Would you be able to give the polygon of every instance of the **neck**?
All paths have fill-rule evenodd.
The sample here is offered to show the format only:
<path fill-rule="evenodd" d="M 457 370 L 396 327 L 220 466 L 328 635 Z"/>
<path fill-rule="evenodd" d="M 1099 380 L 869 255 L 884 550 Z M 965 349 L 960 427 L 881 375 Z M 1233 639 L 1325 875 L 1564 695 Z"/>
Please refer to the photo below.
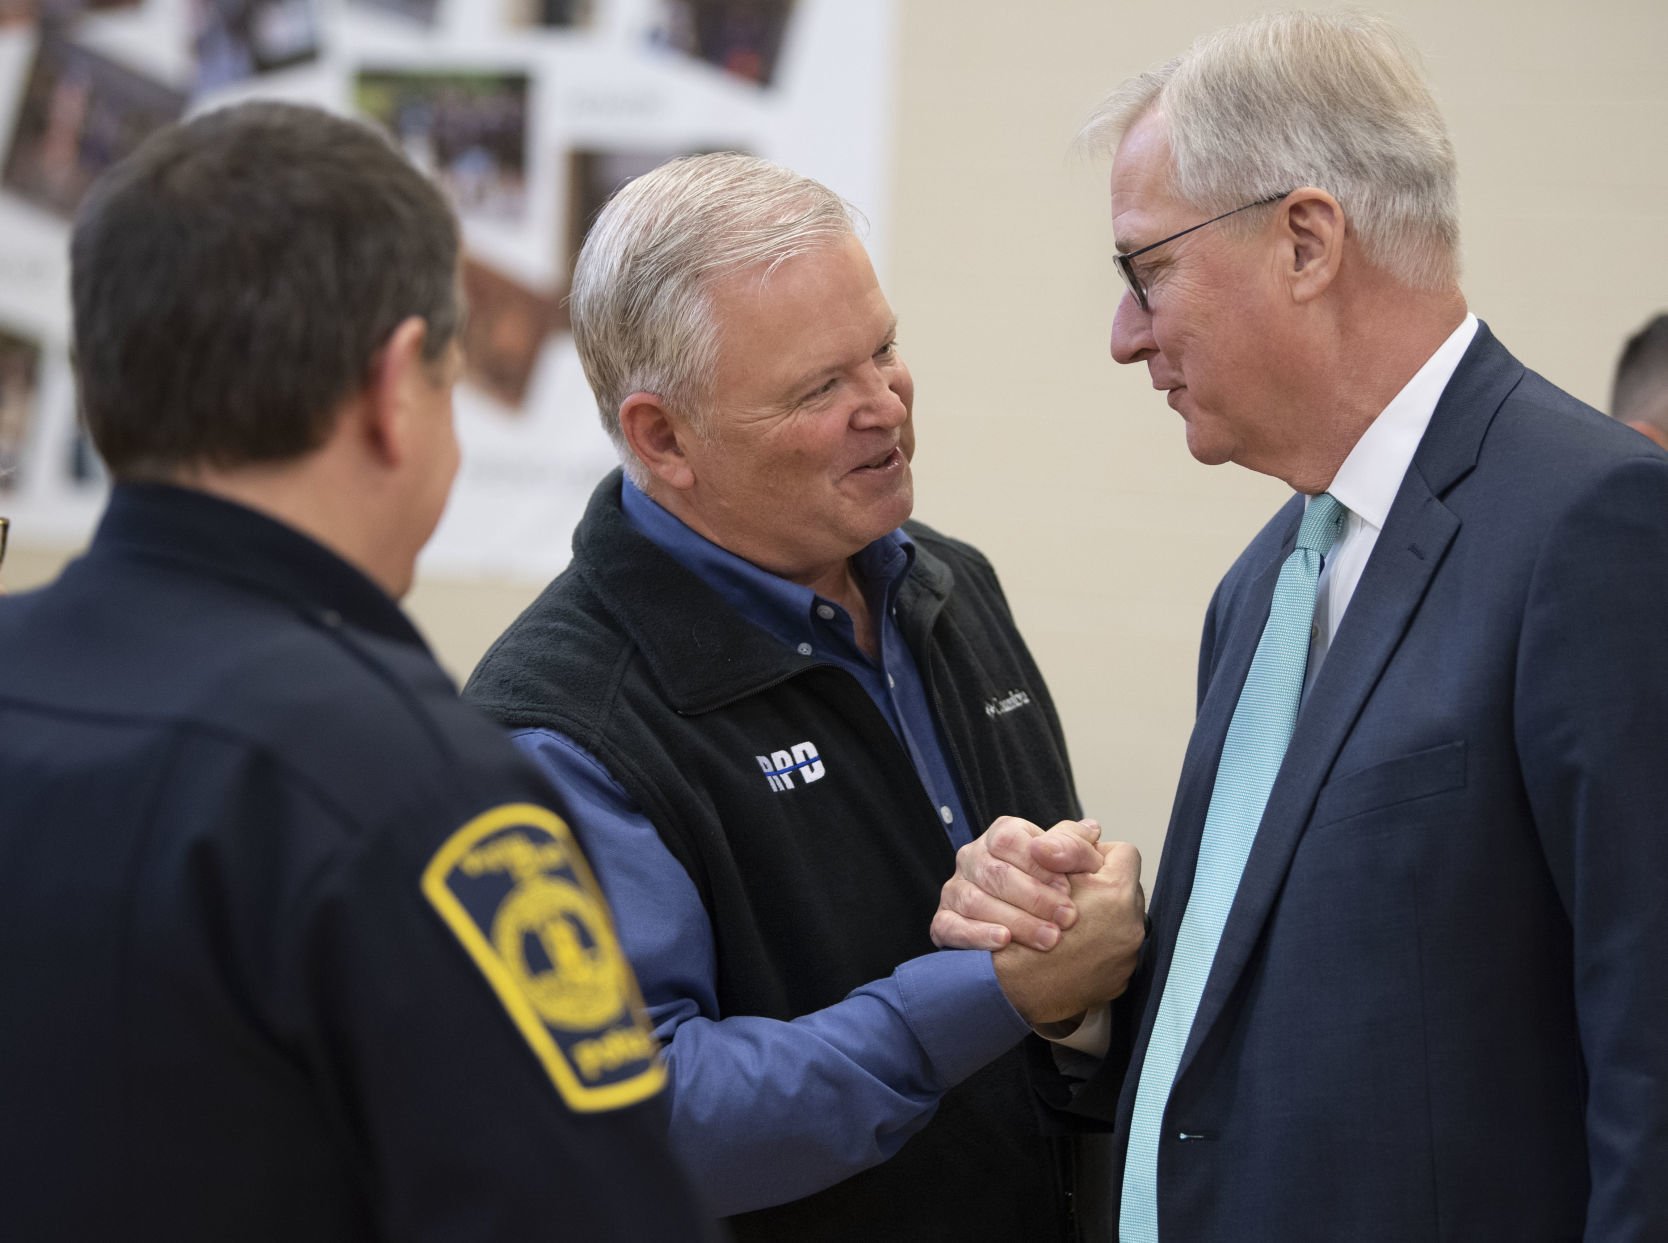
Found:
<path fill-rule="evenodd" d="M 656 486 L 652 480 L 644 493 L 664 509 L 708 541 L 776 576 L 805 587 L 845 609 L 852 620 L 856 639 L 860 647 L 872 657 L 878 652 L 878 632 L 865 594 L 848 557 L 832 563 L 808 566 L 784 565 L 744 544 L 728 539 L 677 489 Z"/>
<path fill-rule="evenodd" d="M 204 492 L 257 511 L 307 536 L 356 567 L 396 600 L 410 588 L 414 560 L 390 547 L 389 538 L 364 520 L 358 506 L 364 495 L 364 481 L 337 480 L 325 464 L 311 457 L 293 461 L 225 469 L 196 465 L 177 468 L 167 482 Z"/>
<path fill-rule="evenodd" d="M 1413 291 L 1398 285 L 1385 290 L 1365 291 L 1349 314 L 1339 317 L 1330 336 L 1316 346 L 1321 355 L 1316 372 L 1322 379 L 1314 392 L 1300 399 L 1309 409 L 1327 412 L 1304 428 L 1303 446 L 1294 446 L 1289 467 L 1276 473 L 1295 490 L 1312 495 L 1326 490 L 1365 431 L 1461 323 L 1468 310 L 1459 290 Z"/>
<path fill-rule="evenodd" d="M 1668 410 L 1665 410 L 1654 418 L 1632 418 L 1625 420 L 1627 425 L 1650 439 L 1661 447 L 1668 449 Z"/>

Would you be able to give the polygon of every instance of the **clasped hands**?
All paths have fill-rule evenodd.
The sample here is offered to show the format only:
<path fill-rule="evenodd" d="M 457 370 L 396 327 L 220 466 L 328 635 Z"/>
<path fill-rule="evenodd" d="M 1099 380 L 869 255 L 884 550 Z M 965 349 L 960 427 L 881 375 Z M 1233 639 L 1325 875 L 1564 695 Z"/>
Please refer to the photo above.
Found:
<path fill-rule="evenodd" d="M 956 872 L 945 885 L 930 929 L 934 943 L 943 948 L 991 949 L 998 981 L 1015 1010 L 1034 1026 L 1074 1028 L 1085 1012 L 1122 994 L 1133 974 L 1145 934 L 1145 895 L 1140 883 L 1141 856 L 1134 846 L 1121 842 L 1101 843 L 1098 822 L 1062 821 L 1046 831 L 1026 820 L 1005 816 L 995 820 L 985 833 L 958 851 Z"/>

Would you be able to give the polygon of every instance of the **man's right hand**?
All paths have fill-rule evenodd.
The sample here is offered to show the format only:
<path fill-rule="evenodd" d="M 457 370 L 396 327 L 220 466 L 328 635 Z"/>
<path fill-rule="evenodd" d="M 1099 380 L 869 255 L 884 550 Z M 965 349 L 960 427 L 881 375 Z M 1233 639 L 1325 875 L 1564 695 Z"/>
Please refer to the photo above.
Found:
<path fill-rule="evenodd" d="M 1145 897 L 1140 882 L 1140 854 L 1129 843 L 1100 843 L 1096 822 L 1062 821 L 1047 832 L 1018 818 L 1003 818 L 958 853 L 957 874 L 945 885 L 932 930 L 935 943 L 950 948 L 996 948 L 993 960 L 999 984 L 1017 1011 L 1034 1026 L 1077 1021 L 1085 1012 L 1122 994 L 1132 976 L 1145 938 Z"/>
<path fill-rule="evenodd" d="M 1069 878 L 1073 873 L 1091 874 L 1101 869 L 1105 857 L 1097 845 L 1101 826 L 1093 820 L 1059 822 L 1047 831 L 1019 817 L 1003 816 L 995 820 L 982 836 L 958 850 L 956 872 L 941 890 L 941 905 L 930 926 L 933 942 L 943 948 L 998 950 L 1012 942 L 1043 951 L 1053 948 L 1078 916 Z M 1137 877 L 1140 857 L 1135 854 Z"/>
<path fill-rule="evenodd" d="M 1140 882 L 1140 855 L 1134 846 L 1120 842 L 1092 846 L 1102 858 L 1101 868 L 1069 877 L 1076 916 L 1054 949 L 1042 952 L 1016 941 L 992 955 L 997 979 L 1012 1006 L 1033 1026 L 1076 1021 L 1088 1011 L 1122 995 L 1134 973 L 1145 938 L 1145 897 Z"/>

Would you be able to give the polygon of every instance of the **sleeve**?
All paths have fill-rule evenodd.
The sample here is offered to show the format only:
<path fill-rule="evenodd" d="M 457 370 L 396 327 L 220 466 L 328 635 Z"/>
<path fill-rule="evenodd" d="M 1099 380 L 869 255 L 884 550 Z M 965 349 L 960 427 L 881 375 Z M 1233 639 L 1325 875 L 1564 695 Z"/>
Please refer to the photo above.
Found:
<path fill-rule="evenodd" d="M 802 1198 L 886 1160 L 930 1120 L 943 1093 L 1020 1041 L 1029 1029 L 1000 991 L 988 952 L 942 951 L 905 962 L 888 977 L 859 988 L 834 1005 L 787 1022 L 719 1014 L 712 929 L 693 883 L 639 809 L 594 758 L 558 733 L 541 730 L 519 732 L 512 739 L 557 788 L 583 830 L 586 847 L 618 919 L 622 942 L 642 984 L 647 1009 L 670 1073 L 670 1132 L 674 1149 L 718 1213 L 730 1215 Z"/>
<path fill-rule="evenodd" d="M 682 1242 L 720 1237 L 665 1142 L 663 1075 L 625 963 L 618 955 L 599 893 L 583 891 L 589 874 L 554 813 L 526 799 L 538 788 L 530 777 L 515 783 L 508 802 L 487 801 L 460 826 L 434 826 L 453 811 L 405 808 L 408 819 L 359 832 L 348 856 L 309 886 L 294 920 L 299 953 L 285 954 L 281 970 L 294 973 L 302 1057 L 366 1186 L 377 1237 L 401 1241 L 561 1239 Z M 432 894 L 450 883 L 462 898 L 459 918 L 443 917 Z M 467 928 L 482 932 L 479 945 L 467 945 Z"/>
<path fill-rule="evenodd" d="M 1668 991 L 1662 987 L 1662 963 L 1668 960 L 1668 904 L 1661 889 L 1668 872 L 1668 767 L 1662 750 L 1668 735 L 1668 460 L 1644 456 L 1626 461 L 1557 520 L 1543 545 L 1526 601 L 1517 672 L 1516 742 L 1537 832 L 1573 929 L 1575 1005 L 1588 1082 L 1586 1128 L 1591 1186 L 1585 1238 L 1610 1242 L 1668 1238 L 1668 1038 Z"/>

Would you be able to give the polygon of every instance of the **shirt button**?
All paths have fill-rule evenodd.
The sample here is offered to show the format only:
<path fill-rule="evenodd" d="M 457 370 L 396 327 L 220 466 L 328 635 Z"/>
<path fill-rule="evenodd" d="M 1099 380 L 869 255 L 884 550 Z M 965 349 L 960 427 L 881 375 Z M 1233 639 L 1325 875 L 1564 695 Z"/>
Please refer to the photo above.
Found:
<path fill-rule="evenodd" d="M 813 648 L 811 644 L 807 642 L 803 642 L 798 645 L 797 650 L 800 655 L 805 656 L 811 656 L 813 653 Z"/>
<path fill-rule="evenodd" d="M 940 806 L 939 812 L 941 819 L 946 826 L 951 825 L 954 821 L 954 814 L 952 810 L 948 805 Z"/>
<path fill-rule="evenodd" d="M 320 619 L 323 624 L 330 628 L 336 628 L 341 626 L 343 620 L 339 612 L 335 610 L 327 609 L 320 614 Z"/>
<path fill-rule="evenodd" d="M 889 688 L 895 688 L 896 684 L 893 675 L 887 674 L 887 684 Z"/>
<path fill-rule="evenodd" d="M 1318 624 L 1311 624 L 1310 633 L 1311 642 L 1319 641 L 1320 633 L 1320 629 Z"/>
<path fill-rule="evenodd" d="M 830 620 L 834 618 L 835 614 L 835 610 L 831 605 L 825 604 L 819 604 L 816 608 L 816 614 L 824 620 Z"/>

